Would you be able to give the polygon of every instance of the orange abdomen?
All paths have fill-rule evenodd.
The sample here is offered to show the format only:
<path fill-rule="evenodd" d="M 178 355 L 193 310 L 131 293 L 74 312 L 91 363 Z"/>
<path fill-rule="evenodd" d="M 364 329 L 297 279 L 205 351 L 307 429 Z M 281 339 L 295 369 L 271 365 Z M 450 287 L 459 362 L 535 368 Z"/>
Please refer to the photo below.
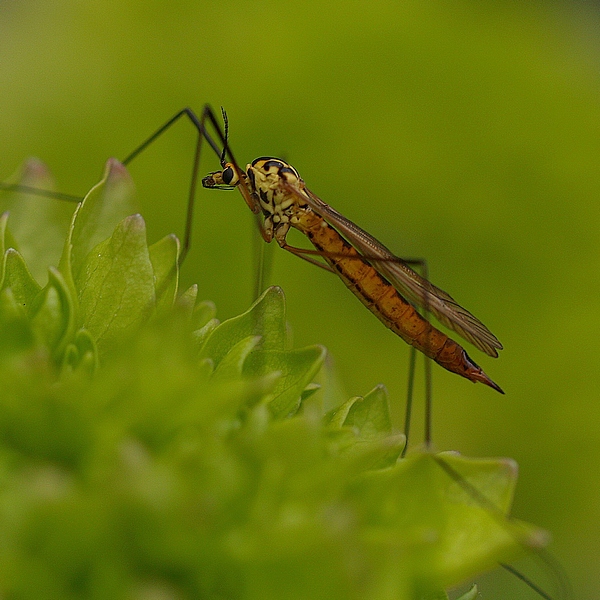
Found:
<path fill-rule="evenodd" d="M 417 312 L 413 306 L 354 249 L 341 235 L 314 212 L 306 212 L 299 215 L 298 222 L 292 224 L 309 238 L 317 250 L 322 251 L 324 258 L 349 288 L 370 311 L 385 325 L 407 342 L 445 368 L 474 382 L 478 381 L 502 391 L 470 358 L 461 346 L 433 326 Z"/>

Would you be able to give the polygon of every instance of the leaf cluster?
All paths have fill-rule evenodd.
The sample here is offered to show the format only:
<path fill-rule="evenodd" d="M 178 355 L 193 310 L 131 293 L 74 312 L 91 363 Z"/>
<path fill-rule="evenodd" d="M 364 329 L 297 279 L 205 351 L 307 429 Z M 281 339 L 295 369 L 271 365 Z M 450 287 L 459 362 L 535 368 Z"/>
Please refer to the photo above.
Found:
<path fill-rule="evenodd" d="M 314 382 L 326 356 L 322 346 L 291 349 L 286 329 L 284 297 L 280 288 L 269 288 L 246 313 L 219 323 L 212 303 L 197 301 L 198 288 L 178 291 L 179 241 L 171 235 L 148 247 L 143 217 L 134 213 L 131 183 L 122 165 L 109 161 L 104 179 L 85 197 L 61 232 L 66 239 L 57 244 L 60 219 L 40 209 L 41 204 L 15 205 L 15 237 L 8 231 L 14 215 L 0 218 L 0 453 L 0 595 L 7 598 L 246 599 L 446 599 L 444 590 L 544 542 L 543 531 L 507 518 L 517 473 L 512 461 L 416 453 L 400 460 L 405 438 L 393 430 L 385 390 L 381 385 L 365 396 L 338 402 L 332 411 L 324 408 L 323 393 Z M 46 284 L 37 283 L 47 270 Z M 18 250 L 20 237 L 29 241 Z M 476 589 L 462 597 L 475 598 Z"/>

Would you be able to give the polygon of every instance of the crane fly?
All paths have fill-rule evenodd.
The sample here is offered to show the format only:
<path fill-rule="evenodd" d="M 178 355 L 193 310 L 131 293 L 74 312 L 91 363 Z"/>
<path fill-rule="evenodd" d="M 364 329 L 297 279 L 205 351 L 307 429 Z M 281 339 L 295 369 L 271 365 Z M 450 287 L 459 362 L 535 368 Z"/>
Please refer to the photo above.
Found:
<path fill-rule="evenodd" d="M 338 275 L 343 282 L 380 321 L 410 345 L 446 369 L 473 382 L 481 382 L 499 392 L 504 393 L 469 356 L 462 346 L 432 325 L 417 309 L 433 314 L 440 322 L 489 356 L 497 357 L 502 345 L 486 326 L 445 292 L 414 271 L 406 261 L 396 256 L 378 240 L 334 209 L 309 190 L 295 168 L 281 159 L 273 157 L 261 157 L 248 164 L 245 171 L 241 169 L 228 144 L 227 118 L 223 110 L 225 129 L 221 127 L 211 107 L 206 104 L 200 118 L 189 108 L 182 109 L 124 159 L 122 164 L 127 165 L 181 117 L 186 115 L 196 127 L 198 135 L 188 202 L 185 233 L 179 263 L 183 261 L 190 247 L 195 193 L 202 142 L 206 141 L 219 158 L 222 170 L 212 172 L 202 179 L 202 186 L 211 189 L 238 189 L 251 211 L 260 218 L 259 229 L 264 240 L 269 243 L 274 239 L 280 247 L 318 266 Z M 286 235 L 292 226 L 307 236 L 316 250 L 297 248 L 286 243 Z M 222 145 L 216 143 L 205 126 L 206 119 L 212 124 Z M 2 185 L 3 189 L 12 189 L 23 186 Z M 323 257 L 325 263 L 315 260 L 311 255 Z M 62 195 L 68 201 L 78 197 Z"/>
<path fill-rule="evenodd" d="M 448 294 L 421 276 L 374 237 L 335 210 L 308 189 L 295 168 L 281 159 L 273 157 L 259 157 L 242 170 L 235 161 L 227 162 L 222 154 L 222 170 L 213 172 L 202 179 L 204 188 L 232 189 L 238 188 L 252 212 L 263 217 L 260 227 L 261 235 L 266 242 L 276 241 L 280 247 L 339 276 L 344 283 L 379 320 L 406 342 L 449 371 L 475 382 L 481 382 L 501 393 L 502 389 L 488 377 L 459 344 L 436 328 L 417 311 L 416 306 L 436 316 L 439 321 L 490 356 L 497 357 L 502 345 L 483 323 L 462 307 Z M 287 234 L 292 227 L 305 234 L 316 249 L 311 251 L 291 246 L 286 241 Z M 310 258 L 310 254 L 317 254 L 325 260 L 325 265 Z"/>
<path fill-rule="evenodd" d="M 125 158 L 122 162 L 127 165 L 184 115 L 188 117 L 197 129 L 198 136 L 189 191 L 185 230 L 178 263 L 182 263 L 190 248 L 195 197 L 202 144 L 206 141 L 219 158 L 222 170 L 211 172 L 202 179 L 202 185 L 209 189 L 238 189 L 251 211 L 258 217 L 260 233 L 266 242 L 276 241 L 279 246 L 305 260 L 338 275 L 344 283 L 374 315 L 412 347 L 411 364 L 414 364 L 414 349 L 418 350 L 447 370 L 475 382 L 481 382 L 503 394 L 502 389 L 488 377 L 459 344 L 434 327 L 417 309 L 433 314 L 444 325 L 490 356 L 497 357 L 502 345 L 483 323 L 462 307 L 448 294 L 409 267 L 414 261 L 399 258 L 375 238 L 338 212 L 309 190 L 295 168 L 283 160 L 272 157 L 258 157 L 242 171 L 228 143 L 228 121 L 223 110 L 224 130 L 220 125 L 211 107 L 206 104 L 200 118 L 189 108 L 182 109 Z M 434 455 L 435 462 L 478 503 L 500 519 L 507 518 L 475 488 L 465 480 L 440 456 Z M 0 182 L 0 190 L 17 191 L 73 202 L 80 202 L 83 197 Z M 307 236 L 316 250 L 301 249 L 287 244 L 286 237 L 291 227 Z M 551 600 L 550 596 L 524 575 L 509 565 L 500 565 L 515 575 L 541 597 Z M 538 549 L 537 553 L 560 580 L 564 579 L 561 569 Z M 213 126 L 221 145 L 217 144 L 205 126 L 207 120 Z M 426 447 L 430 441 L 430 420 L 426 423 Z M 560 581 L 562 589 L 569 589 L 568 581 Z M 407 402 L 406 438 L 408 442 L 408 406 Z M 326 263 L 315 260 L 314 256 L 320 256 Z"/>

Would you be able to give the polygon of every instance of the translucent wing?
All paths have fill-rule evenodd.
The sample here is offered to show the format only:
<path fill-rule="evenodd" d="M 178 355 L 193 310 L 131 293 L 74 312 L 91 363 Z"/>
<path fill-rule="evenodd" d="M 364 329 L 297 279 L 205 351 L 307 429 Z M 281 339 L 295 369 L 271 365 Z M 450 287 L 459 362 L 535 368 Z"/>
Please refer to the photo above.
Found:
<path fill-rule="evenodd" d="M 294 193 L 302 198 L 312 210 L 321 216 L 356 248 L 398 291 L 402 295 L 412 303 L 432 313 L 443 324 L 471 343 L 480 350 L 493 357 L 498 357 L 497 349 L 502 349 L 502 345 L 483 323 L 456 302 L 451 296 L 422 277 L 400 258 L 396 256 L 375 238 L 339 213 L 306 188 L 300 190 L 290 187 Z"/>

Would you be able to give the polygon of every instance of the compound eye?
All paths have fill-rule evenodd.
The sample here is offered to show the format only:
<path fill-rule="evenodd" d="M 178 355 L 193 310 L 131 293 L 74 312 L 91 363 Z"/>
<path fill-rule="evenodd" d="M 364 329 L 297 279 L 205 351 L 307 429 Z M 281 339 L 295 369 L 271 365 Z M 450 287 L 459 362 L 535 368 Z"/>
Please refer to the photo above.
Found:
<path fill-rule="evenodd" d="M 236 185 L 238 182 L 238 178 L 235 169 L 229 162 L 222 172 L 222 178 L 223 182 L 227 185 Z"/>

